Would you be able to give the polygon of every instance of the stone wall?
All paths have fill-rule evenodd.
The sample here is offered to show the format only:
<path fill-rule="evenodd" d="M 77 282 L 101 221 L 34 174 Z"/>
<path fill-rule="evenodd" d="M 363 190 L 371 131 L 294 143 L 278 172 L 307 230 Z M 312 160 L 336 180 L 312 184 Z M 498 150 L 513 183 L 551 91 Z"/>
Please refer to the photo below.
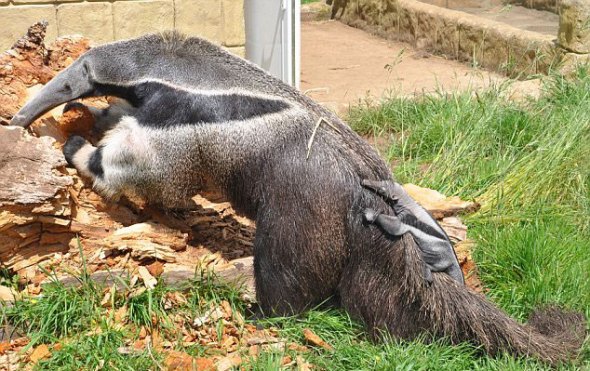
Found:
<path fill-rule="evenodd" d="M 545 73 L 559 61 L 559 55 L 556 51 L 554 40 L 555 36 L 541 34 L 515 28 L 505 24 L 485 19 L 462 12 L 443 8 L 413 0 L 348 0 L 342 4 L 340 20 L 350 25 L 369 30 L 384 37 L 408 42 L 418 47 L 459 60 L 469 62 L 474 65 L 501 72 L 513 76 L 526 76 L 539 73 Z"/>
<path fill-rule="evenodd" d="M 560 0 L 507 0 L 506 3 L 508 4 L 512 4 L 521 6 L 533 9 L 549 11 L 554 13 L 558 13 L 559 11 Z"/>
<path fill-rule="evenodd" d="M 588 65 L 590 62 L 590 1 L 586 0 L 560 0 L 560 20 L 558 36 L 558 44 L 564 53 L 563 57 L 564 65 L 571 70 L 580 64 L 584 64 Z"/>
<path fill-rule="evenodd" d="M 130 38 L 151 32 L 175 29 L 189 35 L 202 36 L 227 48 L 238 55 L 244 56 L 245 34 L 244 23 L 243 0 L 139 0 L 105 1 L 49 0 L 0 0 L 0 19 L 4 19 L 0 35 L 0 50 L 7 50 L 20 37 L 25 34 L 29 26 L 38 21 L 46 19 L 49 23 L 46 40 L 51 41 L 59 36 L 78 34 L 84 35 L 97 43 L 103 43 L 115 40 Z"/>

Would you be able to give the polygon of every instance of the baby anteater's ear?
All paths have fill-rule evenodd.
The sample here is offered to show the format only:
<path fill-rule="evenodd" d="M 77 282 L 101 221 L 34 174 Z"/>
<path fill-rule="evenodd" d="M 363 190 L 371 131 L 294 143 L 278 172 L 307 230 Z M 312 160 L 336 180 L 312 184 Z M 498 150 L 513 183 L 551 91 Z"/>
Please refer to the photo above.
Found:
<path fill-rule="evenodd" d="M 400 196 L 398 191 L 396 188 L 396 183 L 390 180 L 380 181 L 376 181 L 364 179 L 361 181 L 361 185 L 366 188 L 374 192 L 383 197 L 390 202 L 395 202 L 399 200 Z"/>

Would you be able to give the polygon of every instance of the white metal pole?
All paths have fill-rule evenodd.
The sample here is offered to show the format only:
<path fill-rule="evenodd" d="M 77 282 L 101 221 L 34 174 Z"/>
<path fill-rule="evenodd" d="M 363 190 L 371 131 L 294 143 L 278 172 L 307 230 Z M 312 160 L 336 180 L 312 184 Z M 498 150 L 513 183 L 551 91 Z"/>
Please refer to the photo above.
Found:
<path fill-rule="evenodd" d="M 298 89 L 300 88 L 300 82 L 301 68 L 300 70 L 301 62 L 301 21 L 300 17 L 301 11 L 301 0 L 293 0 L 294 5 L 294 9 L 293 34 L 294 35 L 292 44 L 293 52 L 293 60 L 292 64 L 293 68 L 293 83 L 292 85 Z"/>
<path fill-rule="evenodd" d="M 298 88 L 300 80 L 300 0 L 244 0 L 245 9 L 246 41 L 246 58 L 287 83 Z"/>

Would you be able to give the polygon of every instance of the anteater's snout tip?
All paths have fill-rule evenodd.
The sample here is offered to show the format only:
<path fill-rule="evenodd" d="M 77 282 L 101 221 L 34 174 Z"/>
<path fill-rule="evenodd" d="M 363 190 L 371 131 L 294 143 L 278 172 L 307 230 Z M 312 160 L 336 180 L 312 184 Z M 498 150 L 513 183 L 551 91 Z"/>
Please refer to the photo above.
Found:
<path fill-rule="evenodd" d="M 29 126 L 29 124 L 28 120 L 24 116 L 17 114 L 11 119 L 10 124 L 12 126 L 19 126 L 25 128 Z"/>

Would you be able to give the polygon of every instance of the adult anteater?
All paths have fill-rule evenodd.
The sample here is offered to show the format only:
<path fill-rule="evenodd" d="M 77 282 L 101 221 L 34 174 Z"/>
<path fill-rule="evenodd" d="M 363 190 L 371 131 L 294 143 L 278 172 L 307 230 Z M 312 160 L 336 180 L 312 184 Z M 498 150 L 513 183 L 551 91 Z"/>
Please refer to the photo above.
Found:
<path fill-rule="evenodd" d="M 490 354 L 505 351 L 518 355 L 531 355 L 550 363 L 564 361 L 575 355 L 584 337 L 585 325 L 581 315 L 553 309 L 536 313 L 534 323 L 522 326 L 480 296 L 443 274 L 435 273 L 430 284 L 423 279 L 423 262 L 418 248 L 409 233 L 400 238 L 389 235 L 363 219 L 364 210 L 370 209 L 394 215 L 391 205 L 374 192 L 361 186 L 361 180 L 391 180 L 390 170 L 374 150 L 336 116 L 300 93 L 251 64 L 204 40 L 167 33 L 107 44 L 92 49 L 56 77 L 14 117 L 12 123 L 26 127 L 42 113 L 64 102 L 87 96 L 110 95 L 126 99 L 131 105 L 127 113 L 114 115 L 119 120 L 95 149 L 81 137 L 71 137 L 64 148 L 65 157 L 84 174 L 93 179 L 95 188 L 107 197 L 135 194 L 168 207 L 180 206 L 202 188 L 212 187 L 223 191 L 237 211 L 256 221 L 257 228 L 254 249 L 257 299 L 265 313 L 282 315 L 301 312 L 333 296 L 353 316 L 362 320 L 372 336 L 377 337 L 384 330 L 395 337 L 410 339 L 424 332 L 447 337 L 454 342 L 468 341 L 482 345 Z"/>

